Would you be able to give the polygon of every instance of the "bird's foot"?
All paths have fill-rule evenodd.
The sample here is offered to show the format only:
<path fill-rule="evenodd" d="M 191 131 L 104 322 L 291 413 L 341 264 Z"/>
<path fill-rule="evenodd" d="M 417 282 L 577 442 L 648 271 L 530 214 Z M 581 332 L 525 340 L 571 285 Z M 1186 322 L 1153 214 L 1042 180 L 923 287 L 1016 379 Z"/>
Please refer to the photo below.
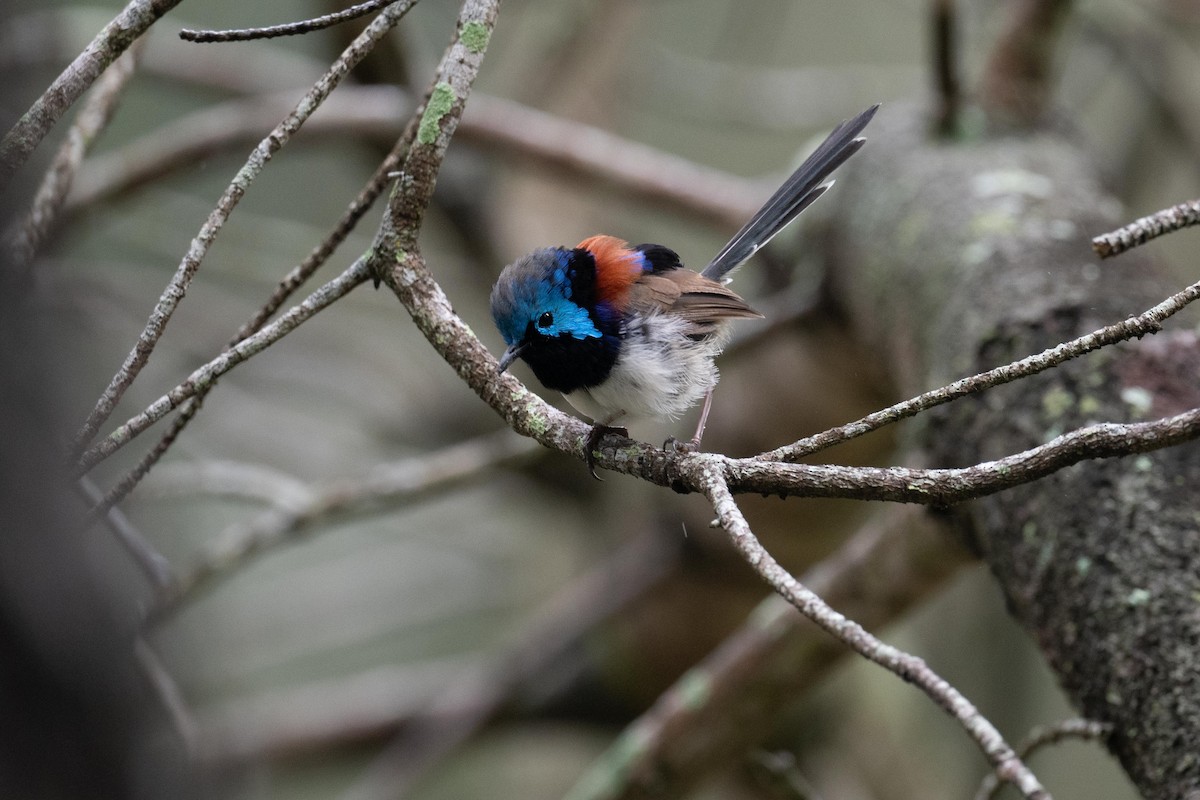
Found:
<path fill-rule="evenodd" d="M 628 429 L 623 427 L 617 427 L 596 423 L 592 428 L 586 443 L 586 453 L 585 460 L 592 477 L 598 480 L 602 480 L 596 472 L 595 453 L 599 448 L 600 443 L 605 435 L 613 434 L 628 438 Z"/>
<path fill-rule="evenodd" d="M 685 441 L 680 440 L 673 436 L 671 436 L 664 441 L 662 450 L 666 451 L 670 450 L 676 453 L 692 453 L 699 452 L 700 440 L 695 438 Z"/>

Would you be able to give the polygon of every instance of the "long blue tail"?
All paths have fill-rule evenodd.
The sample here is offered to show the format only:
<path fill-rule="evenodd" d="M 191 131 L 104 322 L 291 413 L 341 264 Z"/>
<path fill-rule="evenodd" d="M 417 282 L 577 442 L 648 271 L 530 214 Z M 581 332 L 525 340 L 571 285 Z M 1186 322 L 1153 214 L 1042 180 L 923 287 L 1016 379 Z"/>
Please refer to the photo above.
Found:
<path fill-rule="evenodd" d="M 733 237 L 702 272 L 705 277 L 719 281 L 749 258 L 792 221 L 833 184 L 823 181 L 865 143 L 865 139 L 858 136 L 880 107 L 876 104 L 853 118 L 838 125 L 821 144 L 782 185 L 767 202 Z"/>

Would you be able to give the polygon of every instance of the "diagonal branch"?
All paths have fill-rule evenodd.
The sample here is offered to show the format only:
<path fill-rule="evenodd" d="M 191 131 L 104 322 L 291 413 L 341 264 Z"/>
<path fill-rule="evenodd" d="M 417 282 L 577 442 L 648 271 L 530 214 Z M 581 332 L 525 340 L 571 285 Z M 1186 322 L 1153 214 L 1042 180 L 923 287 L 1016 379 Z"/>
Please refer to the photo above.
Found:
<path fill-rule="evenodd" d="M 694 788 L 767 740 L 781 709 L 819 682 L 848 651 L 840 642 L 809 623 L 781 595 L 771 594 L 748 616 L 739 629 L 706 658 L 686 672 L 609 746 L 577 784 L 597 789 L 590 795 L 578 788 L 571 800 L 625 800 L 648 796 L 690 796 Z M 869 630 L 877 630 L 902 616 L 935 591 L 971 559 L 964 548 L 956 546 L 946 515 L 928 513 L 923 507 L 891 505 L 882 509 L 835 552 L 806 572 L 801 581 L 831 605 Z M 618 788 L 610 778 L 619 775 Z"/>
<path fill-rule="evenodd" d="M 809 619 L 859 653 L 921 689 L 944 710 L 959 722 L 984 753 L 998 776 L 1014 784 L 1026 798 L 1046 800 L 1050 796 L 999 732 L 959 691 L 938 675 L 921 659 L 882 642 L 856 623 L 831 608 L 817 595 L 798 581 L 777 562 L 755 537 L 719 470 L 710 465 L 701 465 L 693 475 L 693 479 L 713 505 L 718 521 L 747 562 L 773 588 Z"/>
<path fill-rule="evenodd" d="M 135 71 L 142 48 L 135 45 L 115 62 L 112 68 L 103 75 L 67 133 L 66 139 L 57 151 L 36 192 L 28 214 L 17 232 L 11 250 L 11 267 L 17 271 L 19 280 L 27 271 L 46 238 L 55 225 L 82 162 L 98 136 L 109 124 L 125 87 Z"/>
<path fill-rule="evenodd" d="M 438 451 L 375 468 L 362 480 L 340 481 L 324 487 L 314 487 L 305 501 L 294 507 L 269 510 L 226 531 L 197 565 L 181 573 L 168 584 L 159 586 L 155 606 L 150 610 L 149 622 L 158 623 L 203 588 L 243 567 L 266 552 L 310 534 L 316 526 L 366 515 L 438 492 L 448 491 L 488 470 L 516 463 L 531 456 L 531 443 L 504 430 L 443 448 Z"/>
<path fill-rule="evenodd" d="M 183 382 L 125 423 L 80 456 L 78 466 L 80 472 L 84 473 L 122 447 L 184 401 L 198 394 L 218 378 L 239 364 L 281 339 L 301 324 L 345 295 L 369 277 L 365 257 L 358 260 L 339 276 L 324 285 L 278 320 L 196 370 Z"/>
<path fill-rule="evenodd" d="M 264 305 L 237 332 L 226 348 L 230 349 L 262 329 L 270 318 L 328 259 L 346 239 L 389 184 L 388 174 L 398 165 L 407 145 L 402 139 L 390 151 L 323 241 L 317 245 L 303 261 L 285 275 Z M 92 516 L 103 513 L 126 497 L 149 472 L 167 451 L 199 411 L 206 396 L 216 386 L 214 381 L 187 400 L 160 439 L 103 497 L 89 512 Z"/>
<path fill-rule="evenodd" d="M 1077 357 L 1112 344 L 1159 332 L 1164 321 L 1200 297 L 1200 282 L 1196 282 L 1142 313 L 1017 361 L 968 377 L 873 413 L 859 420 L 811 436 L 784 447 L 762 454 L 758 458 L 765 461 L 793 461 L 865 434 L 955 399 L 1042 372 Z"/>
<path fill-rule="evenodd" d="M 415 0 L 405 0 L 387 8 L 348 46 L 329 69 L 313 86 L 296 107 L 255 149 L 229 185 L 190 246 L 171 281 L 162 294 L 136 344 L 101 396 L 76 437 L 74 449 L 78 453 L 91 441 L 147 361 L 200 265 L 223 225 L 251 184 L 274 154 L 286 144 L 292 136 L 348 73 L 401 18 L 415 4 Z"/>
<path fill-rule="evenodd" d="M 1200 224 L 1200 199 L 1176 205 L 1139 219 L 1114 231 L 1095 237 L 1092 242 L 1093 249 L 1102 259 L 1115 256 L 1160 236 L 1191 226 Z"/>
<path fill-rule="evenodd" d="M 0 141 L 0 188 L 4 187 L 19 168 L 71 105 L 87 90 L 103 71 L 158 19 L 177 5 L 181 0 L 131 0 L 117 17 L 108 23 L 93 40 L 51 84 L 31 107 Z"/>

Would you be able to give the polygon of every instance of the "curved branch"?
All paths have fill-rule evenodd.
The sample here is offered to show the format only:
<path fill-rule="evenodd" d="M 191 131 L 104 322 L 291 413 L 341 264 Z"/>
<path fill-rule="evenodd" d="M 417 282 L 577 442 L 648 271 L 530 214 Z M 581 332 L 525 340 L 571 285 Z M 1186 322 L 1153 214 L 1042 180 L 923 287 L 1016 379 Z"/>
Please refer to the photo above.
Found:
<path fill-rule="evenodd" d="M 1035 729 L 1019 744 L 1018 751 L 1022 759 L 1026 759 L 1044 747 L 1072 739 L 1087 741 L 1095 741 L 1112 734 L 1112 725 L 1086 719 L 1070 719 Z M 982 781 L 974 800 L 992 800 L 1003 785 L 994 774 L 990 774 Z"/>
<path fill-rule="evenodd" d="M 370 14 L 397 1 L 395 0 L 367 0 L 367 1 L 340 11 L 301 21 L 256 28 L 224 30 L 202 30 L 184 29 L 179 32 L 179 37 L 187 41 L 205 43 L 243 41 L 304 34 L 323 29 Z"/>

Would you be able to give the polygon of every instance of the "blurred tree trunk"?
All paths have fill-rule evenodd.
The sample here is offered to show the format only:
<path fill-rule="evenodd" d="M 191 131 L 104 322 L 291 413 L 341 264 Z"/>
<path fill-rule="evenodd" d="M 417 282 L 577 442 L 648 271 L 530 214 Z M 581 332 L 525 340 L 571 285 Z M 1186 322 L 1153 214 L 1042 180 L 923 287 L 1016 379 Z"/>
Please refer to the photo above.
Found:
<path fill-rule="evenodd" d="M 926 116 L 911 107 L 884 108 L 861 155 L 850 163 L 833 197 L 838 224 L 830 234 L 835 294 L 861 335 L 886 359 L 902 391 L 912 394 L 1032 353 L 1147 309 L 1178 289 L 1143 249 L 1100 265 L 1088 240 L 1123 223 L 1120 205 L 1102 190 L 1097 172 L 1074 143 L 1052 134 L 966 142 L 934 142 L 927 134 Z M 1200 798 L 1200 501 L 1200 446 L 1195 443 L 1144 456 L 1086 462 L 1036 483 L 955 508 L 961 535 L 984 556 L 1002 586 L 1012 612 L 1033 636 L 1083 715 L 1114 724 L 1109 746 L 1146 798 Z M 1152 419 L 1200 405 L 1200 352 L 1196 335 L 1178 324 L 1155 337 L 1090 355 L 1053 371 L 944 406 L 909 428 L 909 457 L 932 466 L 964 466 L 1022 450 L 1089 422 Z"/>

